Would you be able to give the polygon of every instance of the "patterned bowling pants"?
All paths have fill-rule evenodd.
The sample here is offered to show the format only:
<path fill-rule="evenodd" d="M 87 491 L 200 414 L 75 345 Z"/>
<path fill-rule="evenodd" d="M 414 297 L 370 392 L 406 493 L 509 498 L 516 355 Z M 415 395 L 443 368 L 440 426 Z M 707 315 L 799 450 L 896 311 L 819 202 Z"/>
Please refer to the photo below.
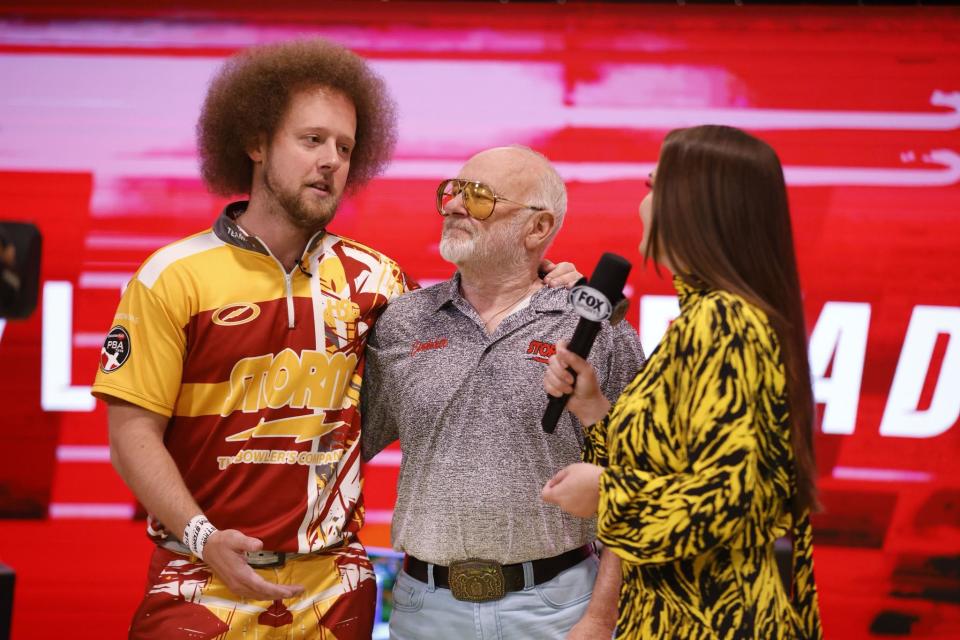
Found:
<path fill-rule="evenodd" d="M 298 557 L 279 568 L 255 569 L 267 582 L 303 585 L 303 594 L 287 600 L 265 601 L 250 600 L 236 596 L 218 579 L 202 561 L 157 547 L 153 554 L 148 573 L 146 593 L 132 621 L 129 638 L 134 639 L 292 640 L 296 639 L 337 640 L 370 639 L 374 620 L 376 585 L 374 571 L 365 551 L 358 541 L 326 553 Z"/>

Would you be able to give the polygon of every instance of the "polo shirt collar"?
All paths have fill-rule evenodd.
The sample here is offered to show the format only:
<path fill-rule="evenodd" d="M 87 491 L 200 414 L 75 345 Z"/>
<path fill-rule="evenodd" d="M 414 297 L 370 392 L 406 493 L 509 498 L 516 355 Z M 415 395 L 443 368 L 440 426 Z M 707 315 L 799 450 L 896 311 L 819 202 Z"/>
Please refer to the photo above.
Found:
<path fill-rule="evenodd" d="M 565 288 L 559 288 L 555 289 L 544 286 L 533 294 L 528 307 L 538 312 L 552 312 L 565 310 L 568 304 L 569 290 Z M 468 309 L 470 305 L 460 292 L 461 275 L 458 270 L 440 289 L 440 294 L 437 300 L 436 310 L 440 310 L 448 304 L 454 304 L 458 301 Z"/>

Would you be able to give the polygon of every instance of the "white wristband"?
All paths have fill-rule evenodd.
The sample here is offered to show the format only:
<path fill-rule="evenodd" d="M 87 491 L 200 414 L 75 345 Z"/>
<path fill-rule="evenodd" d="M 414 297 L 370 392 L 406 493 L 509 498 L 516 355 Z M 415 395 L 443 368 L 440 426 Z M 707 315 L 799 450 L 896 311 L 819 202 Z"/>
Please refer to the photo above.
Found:
<path fill-rule="evenodd" d="M 185 527 L 182 538 L 182 541 L 185 546 L 192 551 L 195 547 L 195 542 L 198 534 L 203 523 L 208 521 L 206 517 L 201 513 L 192 517 Z"/>
<path fill-rule="evenodd" d="M 217 531 L 216 527 L 202 514 L 198 514 L 191 519 L 185 527 L 182 541 L 197 558 L 203 559 L 203 550 L 211 535 Z"/>
<path fill-rule="evenodd" d="M 193 551 L 198 558 L 203 559 L 203 554 L 204 548 L 209 539 L 214 533 L 218 531 L 208 520 L 203 525 L 197 537 L 196 545 Z"/>

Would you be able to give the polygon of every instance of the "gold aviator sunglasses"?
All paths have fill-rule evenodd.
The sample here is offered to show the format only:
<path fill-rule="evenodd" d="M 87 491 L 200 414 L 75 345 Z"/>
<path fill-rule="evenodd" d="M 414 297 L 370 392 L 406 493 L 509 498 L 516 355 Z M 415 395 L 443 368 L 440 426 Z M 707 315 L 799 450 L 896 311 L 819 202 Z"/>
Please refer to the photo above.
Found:
<path fill-rule="evenodd" d="M 437 188 L 436 207 L 441 216 L 446 216 L 450 214 L 446 210 L 447 204 L 458 196 L 462 196 L 463 205 L 468 214 L 475 219 L 483 220 L 491 216 L 498 202 L 503 201 L 536 211 L 545 211 L 544 207 L 535 206 L 514 201 L 496 194 L 491 187 L 481 182 L 459 179 L 448 179 L 441 182 Z"/>

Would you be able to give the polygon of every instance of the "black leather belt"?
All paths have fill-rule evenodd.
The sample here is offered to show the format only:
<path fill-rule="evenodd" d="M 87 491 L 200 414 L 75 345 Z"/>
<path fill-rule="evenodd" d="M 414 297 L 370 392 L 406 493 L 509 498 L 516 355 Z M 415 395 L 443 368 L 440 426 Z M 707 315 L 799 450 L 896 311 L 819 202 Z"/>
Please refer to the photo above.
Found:
<path fill-rule="evenodd" d="M 525 585 L 523 563 L 503 565 L 495 561 L 471 559 L 453 563 L 449 566 L 433 565 L 434 586 L 450 589 L 458 600 L 481 602 L 501 599 L 506 592 L 522 590 Z M 538 585 L 551 580 L 563 571 L 574 566 L 595 553 L 593 545 L 588 544 L 553 557 L 532 561 L 534 584 Z M 412 577 L 422 582 L 428 582 L 428 563 L 406 554 L 404 562 L 404 571 Z"/>

